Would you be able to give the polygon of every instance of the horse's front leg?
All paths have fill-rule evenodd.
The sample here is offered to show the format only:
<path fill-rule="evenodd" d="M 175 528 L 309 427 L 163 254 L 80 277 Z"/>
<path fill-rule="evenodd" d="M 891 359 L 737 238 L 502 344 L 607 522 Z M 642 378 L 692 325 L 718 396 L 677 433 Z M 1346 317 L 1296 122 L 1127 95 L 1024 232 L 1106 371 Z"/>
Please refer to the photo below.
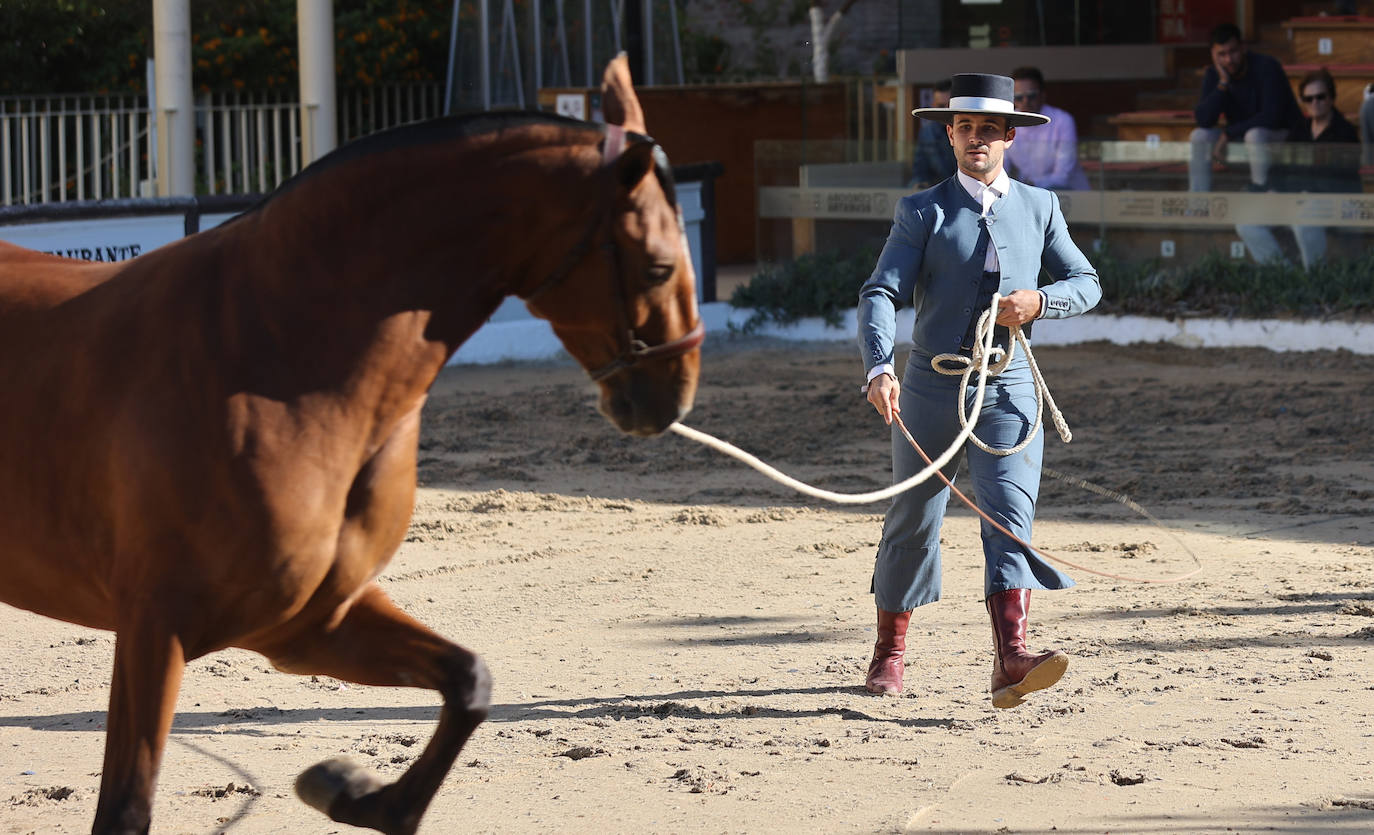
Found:
<path fill-rule="evenodd" d="M 375 584 L 367 589 L 335 628 L 292 637 L 291 643 L 265 653 L 281 670 L 302 674 L 321 674 L 366 685 L 424 687 L 439 691 L 444 701 L 437 730 L 424 751 L 397 782 L 386 786 L 374 774 L 343 758 L 325 760 L 300 774 L 295 785 L 301 799 L 336 821 L 392 834 L 414 834 L 424 813 L 470 734 L 487 717 L 490 700 L 490 679 L 486 666 L 476 655 L 443 638 L 398 609 Z"/>
<path fill-rule="evenodd" d="M 185 668 L 185 656 L 180 640 L 166 628 L 153 622 L 142 621 L 125 624 L 118 630 L 107 722 L 106 743 L 99 799 L 92 833 L 148 833 L 157 774 L 174 714 L 176 699 Z"/>

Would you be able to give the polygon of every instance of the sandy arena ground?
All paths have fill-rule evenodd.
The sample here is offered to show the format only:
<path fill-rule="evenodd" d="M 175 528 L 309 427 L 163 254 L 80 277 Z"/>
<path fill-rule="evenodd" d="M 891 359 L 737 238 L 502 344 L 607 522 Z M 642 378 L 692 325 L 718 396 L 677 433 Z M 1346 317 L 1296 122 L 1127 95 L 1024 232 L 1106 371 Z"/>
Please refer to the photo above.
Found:
<path fill-rule="evenodd" d="M 1047 465 L 1131 496 L 1168 524 L 1178 537 L 1085 490 L 1046 479 L 1035 539 L 1051 553 L 1110 572 L 1162 579 L 1191 569 L 1194 551 L 1206 570 L 1186 584 L 1148 585 L 1075 574 L 1079 588 L 1033 598 L 1031 643 L 1073 656 L 1062 684 L 1011 711 L 993 710 L 987 692 L 992 655 L 974 516 L 956 509 L 946 525 L 945 599 L 914 615 L 904 697 L 870 698 L 861 685 L 874 634 L 868 582 L 883 506 L 845 508 L 806 501 L 732 461 L 678 437 L 627 440 L 592 411 L 592 387 L 571 363 L 447 369 L 426 408 L 421 490 L 410 536 L 382 581 L 410 613 L 483 654 L 495 675 L 494 705 L 438 795 L 421 832 L 545 833 L 980 832 L 1038 833 L 1371 832 L 1374 815 L 1374 357 L 1099 345 L 1041 350 L 1037 356 L 1076 437 L 1047 443 Z M 415 758 L 432 732 L 437 700 L 432 692 L 366 688 L 274 672 L 257 656 L 231 650 L 190 664 L 160 779 L 153 832 L 311 833 L 344 831 L 294 799 L 294 775 L 319 759 L 346 753 L 394 776 Z M 88 832 L 96 804 L 113 636 L 0 607 L 6 661 L 0 671 L 0 833 Z M 852 348 L 717 338 L 708 347 L 697 408 L 686 422 L 735 442 L 789 473 L 832 489 L 856 493 L 888 483 L 888 433 L 857 392 L 858 361 Z"/>

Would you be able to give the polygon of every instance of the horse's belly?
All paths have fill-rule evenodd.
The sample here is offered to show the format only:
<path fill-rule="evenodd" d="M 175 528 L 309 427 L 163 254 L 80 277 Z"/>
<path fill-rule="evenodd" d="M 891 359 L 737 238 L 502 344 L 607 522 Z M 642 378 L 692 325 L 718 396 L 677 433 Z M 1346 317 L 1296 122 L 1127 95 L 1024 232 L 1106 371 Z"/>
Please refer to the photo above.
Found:
<path fill-rule="evenodd" d="M 36 557 L 10 552 L 0 559 L 0 601 L 12 606 L 56 619 L 98 629 L 114 629 L 114 607 L 103 585 L 94 583 L 88 574 L 59 570 L 51 557 Z"/>

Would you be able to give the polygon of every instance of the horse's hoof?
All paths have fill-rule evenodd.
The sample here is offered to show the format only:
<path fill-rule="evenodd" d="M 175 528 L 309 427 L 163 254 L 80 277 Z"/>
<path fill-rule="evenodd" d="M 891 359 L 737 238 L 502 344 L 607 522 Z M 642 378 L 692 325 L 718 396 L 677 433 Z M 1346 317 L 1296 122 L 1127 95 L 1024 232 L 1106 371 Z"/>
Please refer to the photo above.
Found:
<path fill-rule="evenodd" d="M 378 791 L 385 785 L 379 778 L 358 764 L 344 757 L 336 757 L 316 764 L 303 772 L 296 779 L 295 790 L 303 802 L 336 820 L 334 805 L 341 799 L 353 801 Z"/>

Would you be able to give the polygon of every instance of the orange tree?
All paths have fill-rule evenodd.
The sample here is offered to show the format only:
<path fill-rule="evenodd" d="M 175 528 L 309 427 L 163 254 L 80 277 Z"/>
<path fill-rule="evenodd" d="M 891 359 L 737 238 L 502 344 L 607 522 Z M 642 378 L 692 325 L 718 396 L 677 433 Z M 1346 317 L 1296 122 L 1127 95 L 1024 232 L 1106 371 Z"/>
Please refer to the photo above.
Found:
<path fill-rule="evenodd" d="M 297 82 L 296 3 L 292 0 L 201 0 L 193 5 L 193 48 L 194 82 L 198 90 L 211 91 L 294 89 Z M 380 82 L 435 80 L 443 77 L 447 59 L 447 34 L 451 4 L 450 0 L 336 0 L 334 6 L 336 42 L 336 75 L 341 86 L 365 86 Z"/>

